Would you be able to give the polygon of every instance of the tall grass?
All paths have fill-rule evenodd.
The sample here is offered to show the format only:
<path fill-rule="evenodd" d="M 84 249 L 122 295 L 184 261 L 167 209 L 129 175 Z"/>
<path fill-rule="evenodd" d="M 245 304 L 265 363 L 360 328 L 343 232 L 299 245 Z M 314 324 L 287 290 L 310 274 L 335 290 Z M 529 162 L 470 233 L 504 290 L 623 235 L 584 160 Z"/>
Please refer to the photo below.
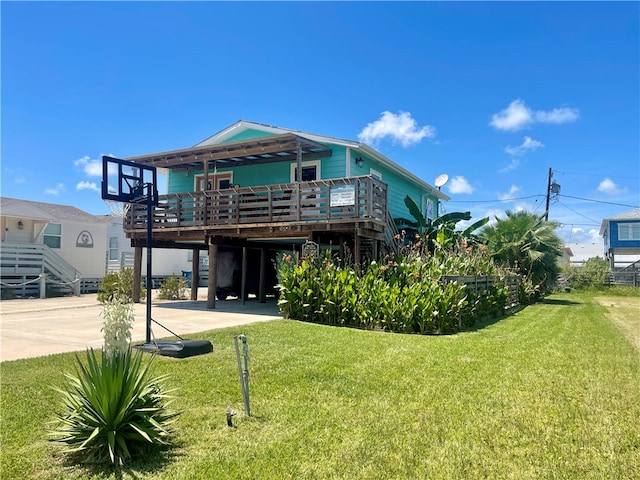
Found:
<path fill-rule="evenodd" d="M 178 445 L 166 455 L 146 458 L 121 471 L 68 466 L 44 438 L 43 426 L 50 417 L 54 399 L 49 387 L 73 361 L 73 354 L 2 363 L 2 478 L 272 479 L 489 478 L 639 479 L 640 475 L 640 355 L 606 316 L 612 314 L 586 294 L 562 293 L 495 323 L 479 324 L 473 331 L 442 337 L 390 334 L 282 320 L 243 327 L 250 347 L 250 388 L 252 417 L 236 416 L 236 428 L 227 428 L 225 410 L 228 405 L 242 413 L 242 399 L 233 344 L 234 329 L 198 335 L 213 342 L 214 354 L 182 360 L 159 358 L 155 365 L 159 374 L 171 373 L 171 386 L 181 389 L 175 407 L 184 412 L 175 424 Z"/>

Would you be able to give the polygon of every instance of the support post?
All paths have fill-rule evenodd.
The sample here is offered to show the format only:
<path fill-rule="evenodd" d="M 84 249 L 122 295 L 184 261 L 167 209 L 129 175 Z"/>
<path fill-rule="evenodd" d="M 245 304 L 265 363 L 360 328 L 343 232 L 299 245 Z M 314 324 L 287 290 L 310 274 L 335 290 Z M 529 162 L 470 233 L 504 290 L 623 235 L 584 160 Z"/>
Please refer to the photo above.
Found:
<path fill-rule="evenodd" d="M 247 248 L 245 245 L 242 249 L 242 261 L 241 284 L 241 289 L 242 305 L 245 305 L 246 300 L 246 288 L 247 266 L 248 261 L 247 256 Z"/>
<path fill-rule="evenodd" d="M 142 261 L 143 248 L 137 245 L 134 250 L 133 281 L 133 285 L 132 298 L 134 303 L 140 303 L 141 291 L 141 283 Z"/>
<path fill-rule="evenodd" d="M 267 257 L 265 248 L 260 248 L 260 261 L 259 284 L 259 303 L 266 303 L 266 270 L 267 266 L 266 257 Z"/>
<path fill-rule="evenodd" d="M 216 303 L 216 292 L 217 280 L 216 276 L 217 270 L 217 245 L 210 243 L 209 246 L 209 255 L 208 278 L 207 308 L 208 309 L 215 309 Z"/>
<path fill-rule="evenodd" d="M 46 276 L 43 272 L 39 277 L 39 281 L 40 299 L 45 299 L 46 297 Z"/>
<path fill-rule="evenodd" d="M 197 300 L 198 289 L 199 279 L 199 249 L 194 249 L 192 252 L 192 272 L 191 295 L 191 300 Z"/>

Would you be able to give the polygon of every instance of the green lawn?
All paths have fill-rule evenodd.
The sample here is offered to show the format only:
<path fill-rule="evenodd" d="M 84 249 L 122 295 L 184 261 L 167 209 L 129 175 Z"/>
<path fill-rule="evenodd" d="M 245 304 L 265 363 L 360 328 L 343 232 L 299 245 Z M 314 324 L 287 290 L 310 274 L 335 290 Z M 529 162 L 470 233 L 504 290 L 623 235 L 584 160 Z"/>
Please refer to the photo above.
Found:
<path fill-rule="evenodd" d="M 61 372 L 72 370 L 73 354 L 1 363 L 1 435 L 2 461 L 0 479 L 118 479 L 392 479 L 503 479 L 640 479 L 640 354 L 622 328 L 615 309 L 595 302 L 593 294 L 572 293 L 555 294 L 543 302 L 470 332 L 440 337 L 390 334 L 346 329 L 281 320 L 244 327 L 249 343 L 252 418 L 244 418 L 233 340 L 234 330 L 220 330 L 192 337 L 212 340 L 214 353 L 184 360 L 157 358 L 156 373 L 170 373 L 169 385 L 180 388 L 175 406 L 184 411 L 176 425 L 176 446 L 161 456 L 152 456 L 134 462 L 121 472 L 68 465 L 56 446 L 45 441 L 43 431 L 58 397 L 48 386 L 61 383 Z M 225 407 L 237 409 L 236 428 L 226 427 Z M 631 299 L 640 308 L 640 297 Z"/>

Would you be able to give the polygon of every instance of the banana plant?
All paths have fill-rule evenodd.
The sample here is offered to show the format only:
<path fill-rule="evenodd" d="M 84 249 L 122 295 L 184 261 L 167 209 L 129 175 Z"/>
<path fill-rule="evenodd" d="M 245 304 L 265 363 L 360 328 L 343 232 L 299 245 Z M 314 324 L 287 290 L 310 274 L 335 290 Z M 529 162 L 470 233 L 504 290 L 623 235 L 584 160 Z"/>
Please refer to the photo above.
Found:
<path fill-rule="evenodd" d="M 490 220 L 488 216 L 474 223 L 461 232 L 455 230 L 456 225 L 461 221 L 467 221 L 471 219 L 471 212 L 453 212 L 445 214 L 431 221 L 425 218 L 415 201 L 407 195 L 404 200 L 406 206 L 414 220 L 410 220 L 405 218 L 396 218 L 395 221 L 398 226 L 405 226 L 415 231 L 420 238 L 426 242 L 427 248 L 430 252 L 434 251 L 437 245 L 443 249 L 449 249 L 456 243 L 458 239 L 463 239 L 468 242 L 479 243 L 479 238 L 472 233 L 483 226 Z"/>

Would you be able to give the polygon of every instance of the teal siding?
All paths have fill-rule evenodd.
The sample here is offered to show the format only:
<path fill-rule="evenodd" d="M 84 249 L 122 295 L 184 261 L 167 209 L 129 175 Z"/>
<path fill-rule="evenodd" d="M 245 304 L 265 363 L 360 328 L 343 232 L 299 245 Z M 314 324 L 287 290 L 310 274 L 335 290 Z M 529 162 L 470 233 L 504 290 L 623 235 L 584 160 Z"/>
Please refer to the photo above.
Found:
<path fill-rule="evenodd" d="M 350 168 L 351 176 L 369 175 L 371 168 L 382 174 L 382 181 L 388 185 L 388 205 L 392 217 L 398 217 L 411 218 L 404 202 L 405 196 L 409 195 L 420 207 L 426 218 L 426 200 L 423 196 L 426 192 L 413 182 L 385 166 L 377 163 L 361 154 L 356 149 L 351 152 L 351 163 Z M 218 167 L 218 173 L 227 172 L 233 169 L 233 183 L 242 187 L 247 187 L 290 182 L 291 168 L 293 162 L 275 163 L 238 167 Z M 321 179 L 342 178 L 346 176 L 346 161 L 347 147 L 332 145 L 332 156 L 320 159 L 321 165 Z M 168 173 L 168 193 L 176 193 L 194 190 L 194 176 L 204 172 L 196 171 L 188 176 L 184 173 Z M 272 135 L 262 131 L 250 129 L 242 132 L 227 141 L 237 141 Z M 438 216 L 439 203 L 437 198 L 429 196 L 433 202 L 434 208 L 434 218 Z M 354 159 L 358 157 L 363 157 L 364 163 L 362 167 L 357 166 Z M 214 165 L 209 165 L 212 170 Z M 310 161 L 314 159 L 305 159 Z"/>
<path fill-rule="evenodd" d="M 274 134 L 258 130 L 252 129 L 248 129 L 242 132 L 241 132 L 236 135 L 231 137 L 223 142 L 221 143 L 226 143 L 246 140 L 271 136 Z"/>
<path fill-rule="evenodd" d="M 378 172 L 382 175 L 382 181 L 388 185 L 388 205 L 390 214 L 394 218 L 403 218 L 412 219 L 404 201 L 408 194 L 420 208 L 426 219 L 427 214 L 426 211 L 427 199 L 432 199 L 434 207 L 434 218 L 438 217 L 439 203 L 437 198 L 430 195 L 418 185 L 385 166 L 377 163 L 355 151 L 352 154 L 352 161 L 351 172 L 353 176 L 368 175 L 372 169 Z M 364 161 L 362 168 L 355 164 L 355 157 L 362 157 Z"/>

